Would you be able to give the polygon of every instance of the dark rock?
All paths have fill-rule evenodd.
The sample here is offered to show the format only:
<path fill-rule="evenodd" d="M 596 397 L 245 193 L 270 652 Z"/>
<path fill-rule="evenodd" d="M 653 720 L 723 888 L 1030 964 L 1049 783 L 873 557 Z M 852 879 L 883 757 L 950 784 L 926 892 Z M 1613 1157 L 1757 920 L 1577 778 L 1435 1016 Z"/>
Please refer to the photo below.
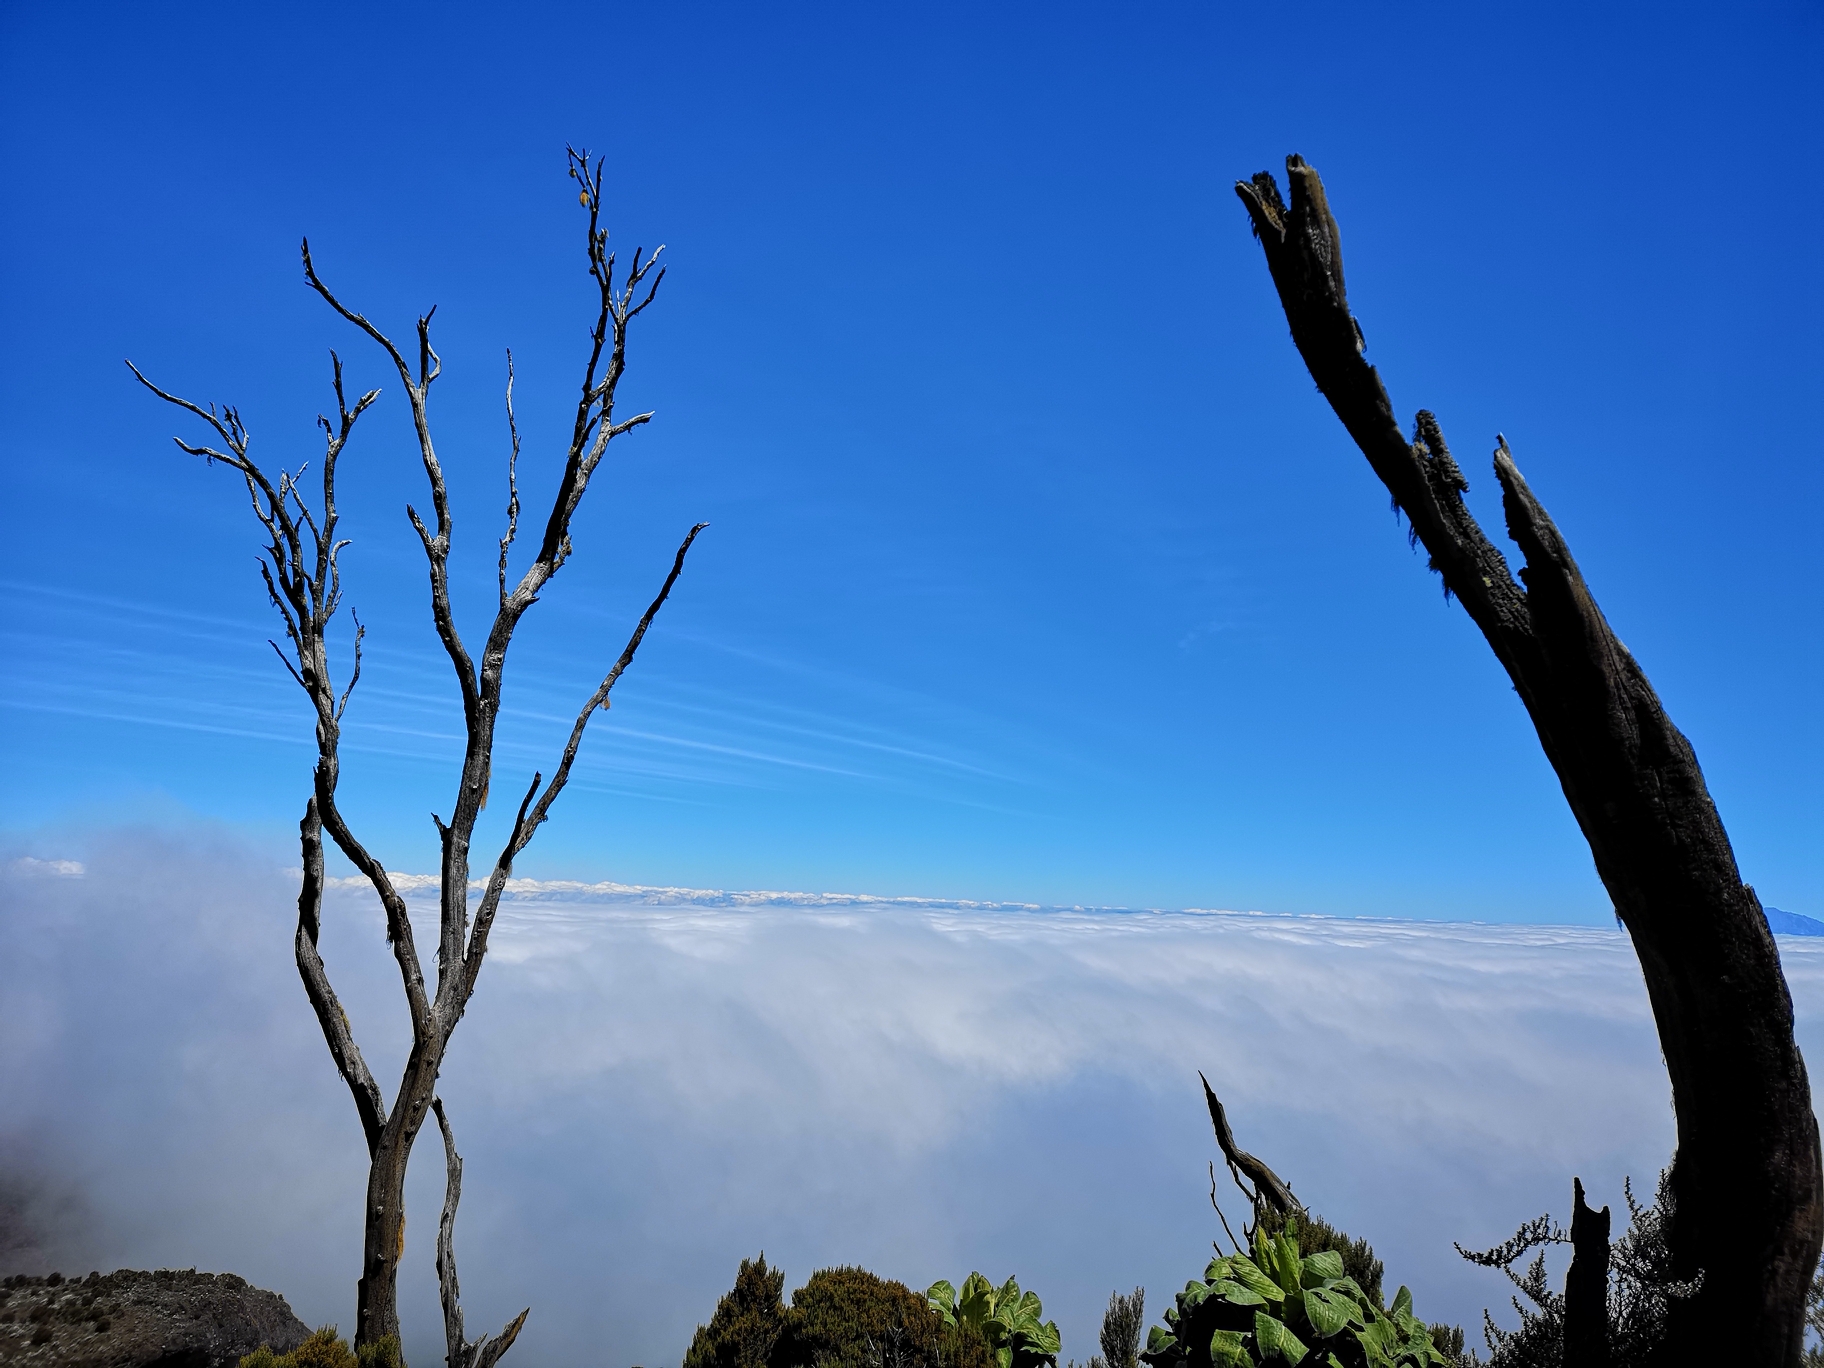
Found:
<path fill-rule="evenodd" d="M 238 1276 L 181 1270 L 120 1271 L 105 1276 L 94 1272 L 83 1278 L 14 1276 L 0 1284 L 0 1365 L 24 1368 L 236 1368 L 239 1359 L 264 1344 L 281 1353 L 294 1349 L 311 1333 L 279 1294 L 252 1287 Z"/>

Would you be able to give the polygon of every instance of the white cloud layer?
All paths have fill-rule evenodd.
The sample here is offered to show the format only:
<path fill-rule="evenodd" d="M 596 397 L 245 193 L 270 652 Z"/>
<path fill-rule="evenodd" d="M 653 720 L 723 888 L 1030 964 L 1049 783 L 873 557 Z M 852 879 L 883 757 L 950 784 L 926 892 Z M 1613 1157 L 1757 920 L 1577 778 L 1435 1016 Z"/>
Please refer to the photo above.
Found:
<path fill-rule="evenodd" d="M 442 1085 L 468 1166 L 457 1245 L 473 1327 L 534 1307 L 514 1362 L 672 1365 L 743 1257 L 764 1248 L 796 1284 L 817 1266 L 855 1261 L 916 1286 L 976 1269 L 1035 1288 L 1064 1328 L 1066 1356 L 1087 1357 L 1108 1291 L 1144 1283 L 1155 1319 L 1217 1234 L 1205 1166 L 1214 1153 L 1195 1075 L 1202 1068 L 1225 1097 L 1242 1143 L 1269 1160 L 1317 1211 L 1373 1241 L 1394 1280 L 1412 1283 L 1422 1315 L 1474 1324 L 1506 1284 L 1456 1258 L 1450 1242 L 1493 1243 L 1540 1209 L 1566 1210 L 1572 1173 L 1618 1209 L 1623 1174 L 1650 1183 L 1674 1140 L 1668 1089 L 1637 965 L 1623 934 L 1599 930 L 891 902 L 848 895 L 738 894 L 515 880 L 477 997 L 457 1035 Z M 290 963 L 294 889 L 270 854 L 198 832 L 97 833 L 78 849 L 17 855 L 0 868 L 0 1081 L 14 1264 L 227 1268 L 286 1293 L 305 1320 L 351 1322 L 364 1154 L 351 1106 L 329 1062 Z M 333 890 L 323 947 L 377 1075 L 395 1078 L 407 1038 L 375 902 L 348 881 Z M 433 1133 L 413 1170 L 403 1311 L 413 1361 L 441 1358 L 430 1250 L 442 1177 Z M 1782 945 L 1806 1044 L 1824 1021 L 1824 945 Z"/>

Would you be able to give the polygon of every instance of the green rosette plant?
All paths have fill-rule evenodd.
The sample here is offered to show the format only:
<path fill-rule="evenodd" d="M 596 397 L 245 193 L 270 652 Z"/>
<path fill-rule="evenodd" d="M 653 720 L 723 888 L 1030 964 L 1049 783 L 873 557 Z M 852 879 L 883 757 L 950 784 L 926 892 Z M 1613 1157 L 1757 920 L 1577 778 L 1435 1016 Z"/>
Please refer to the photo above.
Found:
<path fill-rule="evenodd" d="M 1043 1305 L 1035 1292 L 1022 1292 L 1015 1277 L 997 1288 L 979 1272 L 971 1272 L 960 1293 L 945 1279 L 935 1283 L 926 1291 L 927 1302 L 948 1327 L 967 1326 L 979 1332 L 993 1351 L 999 1368 L 1055 1368 L 1062 1341 L 1055 1322 L 1042 1321 Z"/>
<path fill-rule="evenodd" d="M 1218 1256 L 1209 1263 L 1202 1279 L 1189 1282 L 1165 1315 L 1166 1327 L 1153 1326 L 1141 1360 L 1151 1368 L 1379 1368 L 1431 1368 L 1451 1362 L 1435 1348 L 1429 1327 L 1413 1315 L 1411 1293 L 1402 1285 L 1389 1308 L 1380 1308 L 1344 1270 L 1341 1255 L 1330 1250 L 1301 1257 L 1296 1230 L 1290 1225 L 1276 1237 L 1256 1230 L 1251 1255 Z"/>

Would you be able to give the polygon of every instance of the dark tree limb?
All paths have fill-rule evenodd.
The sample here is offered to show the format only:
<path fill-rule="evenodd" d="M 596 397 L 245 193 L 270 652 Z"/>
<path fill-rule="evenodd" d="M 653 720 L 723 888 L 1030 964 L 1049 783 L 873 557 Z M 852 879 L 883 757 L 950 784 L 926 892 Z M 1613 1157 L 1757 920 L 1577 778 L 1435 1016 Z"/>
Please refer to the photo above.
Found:
<path fill-rule="evenodd" d="M 1716 1361 L 1777 1365 L 1800 1362 L 1804 1299 L 1824 1237 L 1819 1141 L 1806 1071 L 1793 1037 L 1791 999 L 1760 904 L 1741 876 L 1691 746 L 1668 718 L 1642 669 L 1608 626 L 1558 530 L 1523 480 L 1503 439 L 1493 456 L 1509 532 L 1526 559 L 1517 581 L 1461 500 L 1467 485 L 1431 413 L 1419 412 L 1412 440 L 1405 438 L 1346 301 L 1338 227 L 1316 172 L 1295 155 L 1288 160 L 1289 207 L 1268 172 L 1238 184 L 1297 346 L 1313 378 L 1406 517 L 1448 592 L 1460 600 L 1508 673 L 1529 714 L 1640 960 L 1669 1072 L 1678 1124 L 1671 1244 L 1680 1277 L 1703 1275 L 1702 1291 L 1678 1304 L 1673 1336 L 1681 1352 Z"/>
<path fill-rule="evenodd" d="M 1608 1302 L 1611 1216 L 1608 1205 L 1596 1212 L 1587 1205 L 1580 1179 L 1574 1178 L 1574 1203 L 1570 1237 L 1574 1255 L 1566 1276 L 1564 1323 L 1565 1345 L 1564 1368 L 1608 1368 L 1610 1361 Z"/>
<path fill-rule="evenodd" d="M 1253 1203 L 1257 1221 L 1264 1206 L 1280 1217 L 1303 1213 L 1304 1209 L 1284 1182 L 1266 1164 L 1237 1146 L 1223 1106 L 1200 1071 L 1209 1112 L 1217 1141 L 1236 1184 Z M 1253 1186 L 1252 1191 L 1241 1182 L 1244 1176 Z"/>
<path fill-rule="evenodd" d="M 476 1342 L 466 1340 L 453 1244 L 453 1228 L 461 1191 L 462 1161 L 456 1150 L 451 1129 L 440 1098 L 433 1098 L 432 1105 L 442 1136 L 446 1162 L 446 1194 L 439 1225 L 436 1260 L 447 1347 L 446 1358 L 447 1368 L 491 1368 L 513 1343 L 530 1313 L 527 1307 L 496 1336 L 485 1335 Z"/>

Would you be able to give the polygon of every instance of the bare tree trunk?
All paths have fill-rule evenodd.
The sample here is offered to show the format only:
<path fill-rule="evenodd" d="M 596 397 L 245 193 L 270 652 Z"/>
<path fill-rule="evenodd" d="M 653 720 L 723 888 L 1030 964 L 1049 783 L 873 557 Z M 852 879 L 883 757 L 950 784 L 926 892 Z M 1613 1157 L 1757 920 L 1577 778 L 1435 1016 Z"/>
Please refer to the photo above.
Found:
<path fill-rule="evenodd" d="M 1526 557 L 1519 584 L 1461 501 L 1467 484 L 1430 413 L 1419 412 L 1413 440 L 1404 438 L 1346 301 L 1338 230 L 1316 172 L 1296 156 L 1289 158 L 1290 208 L 1267 172 L 1236 186 L 1262 246 L 1295 342 L 1315 381 L 1430 554 L 1431 563 L 1489 641 L 1525 705 L 1639 957 L 1670 1075 L 1678 1127 L 1671 1243 L 1680 1277 L 1703 1277 L 1701 1290 L 1674 1313 L 1677 1351 L 1694 1361 L 1796 1366 L 1802 1349 L 1804 1298 L 1824 1237 L 1818 1130 L 1777 949 L 1753 890 L 1744 885 L 1692 749 L 1667 716 L 1642 670 L 1605 621 L 1557 529 L 1523 480 L 1503 439 L 1493 456 L 1510 534 Z"/>
<path fill-rule="evenodd" d="M 430 343 L 431 312 L 418 319 L 415 365 L 368 320 L 346 308 L 317 276 L 306 241 L 301 249 L 306 280 L 325 302 L 382 348 L 404 385 L 432 501 L 434 530 L 407 506 L 429 563 L 432 617 L 462 694 L 466 737 L 461 775 L 448 823 L 433 815 L 442 843 L 436 985 L 427 989 L 406 904 L 383 865 L 353 834 L 338 806 L 340 724 L 359 676 L 364 629 L 355 621 L 350 677 L 339 696 L 331 680 L 327 632 L 341 599 L 335 480 L 338 460 L 358 419 L 380 392 L 367 391 L 351 409 L 345 401 L 342 361 L 331 353 L 338 420 L 318 419 L 326 439 L 320 504 L 313 512 L 292 473 L 272 479 L 249 454 L 250 437 L 236 409 L 205 408 L 166 392 L 133 372 L 152 393 L 208 423 L 227 450 L 176 441 L 182 450 L 239 471 L 268 540 L 260 570 L 292 650 L 273 648 L 313 704 L 319 759 L 300 832 L 303 872 L 295 950 L 300 976 L 338 1069 L 351 1091 L 370 1156 L 355 1342 L 364 1346 L 398 1334 L 397 1274 L 405 1240 L 404 1181 L 412 1147 L 434 1103 L 434 1090 L 452 1033 L 475 989 L 494 919 L 513 867 L 565 786 L 591 715 L 609 705 L 610 693 L 673 587 L 702 523 L 687 532 L 662 587 L 601 684 L 581 708 L 549 784 L 535 772 L 470 918 L 470 848 L 492 779 L 492 749 L 508 649 L 520 620 L 572 553 L 570 525 L 611 440 L 649 421 L 650 412 L 615 421 L 614 407 L 630 322 L 651 304 L 665 272 L 638 248 L 619 280 L 600 220 L 603 163 L 572 149 L 570 170 L 588 214 L 587 261 L 598 296 L 598 312 L 563 470 L 538 552 L 515 586 L 508 590 L 508 559 L 518 532 L 520 504 L 516 475 L 520 444 L 512 405 L 513 371 L 509 352 L 506 410 L 509 438 L 507 527 L 499 542 L 497 607 L 478 669 L 459 633 L 450 601 L 448 561 L 453 527 L 444 475 L 432 442 L 427 400 L 441 363 Z M 324 889 L 324 832 L 378 893 L 407 1005 L 414 1040 L 390 1109 L 363 1058 L 318 950 Z M 447 1203 L 440 1262 L 447 1256 L 454 1291 L 453 1247 L 446 1245 L 459 1183 Z M 486 1367 L 511 1344 L 518 1322 L 492 1344 Z"/>
<path fill-rule="evenodd" d="M 1588 1207 L 1580 1179 L 1574 1178 L 1574 1203 L 1570 1237 L 1574 1253 L 1565 1284 L 1565 1368 L 1608 1368 L 1610 1357 L 1608 1305 L 1611 1217 L 1607 1205 L 1598 1212 Z"/>
<path fill-rule="evenodd" d="M 403 1193 L 408 1161 L 436 1082 L 437 1070 L 418 1059 L 416 1049 L 403 1074 L 398 1103 L 370 1158 L 362 1271 L 357 1287 L 357 1342 L 368 1344 L 399 1333 L 396 1292 L 398 1269 L 404 1250 L 406 1223 Z"/>

